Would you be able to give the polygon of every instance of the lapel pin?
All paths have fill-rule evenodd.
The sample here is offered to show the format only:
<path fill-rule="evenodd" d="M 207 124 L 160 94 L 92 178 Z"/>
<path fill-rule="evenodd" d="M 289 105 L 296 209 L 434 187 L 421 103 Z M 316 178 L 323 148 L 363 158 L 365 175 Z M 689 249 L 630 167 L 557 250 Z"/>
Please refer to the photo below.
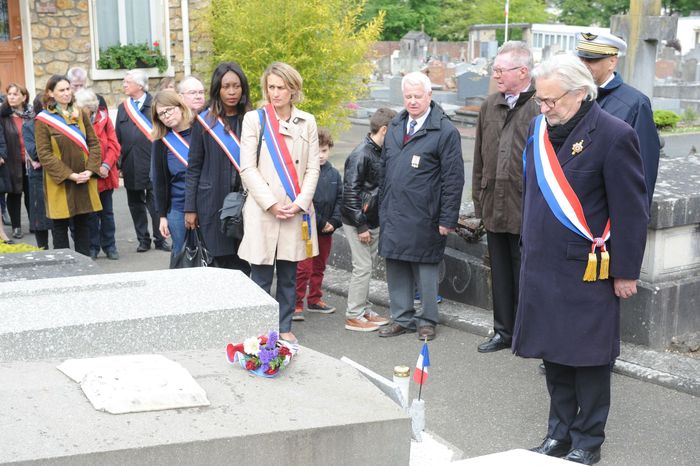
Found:
<path fill-rule="evenodd" d="M 582 152 L 583 148 L 583 140 L 582 140 L 578 142 L 577 142 L 572 145 L 572 150 L 571 155 L 574 156 Z"/>

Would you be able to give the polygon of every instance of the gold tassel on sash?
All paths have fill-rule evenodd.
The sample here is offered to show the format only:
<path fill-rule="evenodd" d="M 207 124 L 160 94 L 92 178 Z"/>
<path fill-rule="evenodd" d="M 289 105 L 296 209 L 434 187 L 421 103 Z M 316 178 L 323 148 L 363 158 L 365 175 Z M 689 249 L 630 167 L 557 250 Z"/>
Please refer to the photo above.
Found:
<path fill-rule="evenodd" d="M 597 257 L 595 252 L 591 252 L 588 256 L 588 261 L 586 269 L 583 277 L 583 281 L 590 282 L 596 281 L 597 261 Z"/>
<path fill-rule="evenodd" d="M 610 256 L 607 251 L 601 251 L 601 264 L 599 276 L 599 280 L 604 280 L 609 278 L 609 270 Z"/>
<path fill-rule="evenodd" d="M 307 258 L 313 257 L 313 244 L 311 236 L 311 230 L 310 217 L 308 214 L 304 214 L 301 226 L 302 230 L 302 238 L 306 243 L 306 254 Z"/>

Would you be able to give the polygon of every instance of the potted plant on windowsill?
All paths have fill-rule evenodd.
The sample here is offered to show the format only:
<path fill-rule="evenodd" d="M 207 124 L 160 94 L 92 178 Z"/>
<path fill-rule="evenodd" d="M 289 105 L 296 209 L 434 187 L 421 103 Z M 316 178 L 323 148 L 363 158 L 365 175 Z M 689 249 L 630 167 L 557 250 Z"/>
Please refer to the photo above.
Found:
<path fill-rule="evenodd" d="M 99 59 L 97 63 L 99 69 L 112 69 L 116 70 L 121 69 L 148 68 L 157 67 L 161 73 L 167 69 L 168 65 L 167 58 L 160 52 L 159 42 L 155 41 L 150 48 L 147 44 L 133 44 L 113 46 L 105 50 L 101 50 Z"/>

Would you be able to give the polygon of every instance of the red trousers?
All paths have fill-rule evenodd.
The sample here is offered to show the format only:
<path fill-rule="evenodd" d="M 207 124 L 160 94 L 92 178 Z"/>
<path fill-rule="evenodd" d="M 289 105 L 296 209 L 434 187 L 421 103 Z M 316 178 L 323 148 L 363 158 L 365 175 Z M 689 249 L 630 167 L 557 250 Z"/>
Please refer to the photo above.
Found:
<path fill-rule="evenodd" d="M 332 246 L 332 235 L 318 235 L 318 240 L 319 254 L 314 257 L 306 259 L 297 263 L 296 286 L 296 307 L 303 307 L 304 297 L 308 288 L 307 304 L 316 304 L 321 300 L 322 294 L 321 287 L 327 262 Z"/>

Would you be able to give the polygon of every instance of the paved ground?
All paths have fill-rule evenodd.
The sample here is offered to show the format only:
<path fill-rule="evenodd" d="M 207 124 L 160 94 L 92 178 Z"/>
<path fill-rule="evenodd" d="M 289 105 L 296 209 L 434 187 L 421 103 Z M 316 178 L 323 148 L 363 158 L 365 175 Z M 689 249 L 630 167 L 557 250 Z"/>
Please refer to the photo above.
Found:
<path fill-rule="evenodd" d="M 427 427 L 471 457 L 519 447 L 528 447 L 537 445 L 546 431 L 547 397 L 543 378 L 537 370 L 537 361 L 516 358 L 506 351 L 485 355 L 476 352 L 476 346 L 484 337 L 463 331 L 442 326 L 437 339 L 430 346 L 431 358 L 430 379 L 422 392 L 427 408 Z M 700 456 L 700 400 L 696 397 L 624 376 L 613 375 L 613 403 L 607 430 L 608 439 L 603 449 L 603 465 L 696 465 Z M 414 365 L 421 346 L 414 333 L 387 340 L 378 338 L 375 333 L 363 334 L 343 330 L 343 314 L 339 312 L 328 316 L 310 315 L 304 323 L 295 323 L 294 331 L 304 345 L 336 357 L 346 356 L 389 378 L 395 364 Z M 96 262 L 104 273 L 127 272 L 167 268 L 169 258 L 167 253 L 152 250 L 141 254 L 135 252 L 137 244 L 127 206 L 125 191 L 121 189 L 115 192 L 114 202 L 117 221 L 117 239 L 121 260 L 112 262 L 101 256 Z M 344 157 L 366 131 L 366 127 L 355 126 L 337 141 L 333 163 L 341 169 Z M 344 297 L 330 294 L 327 300 L 343 310 Z M 463 139 L 466 154 L 470 154 L 471 139 Z M 33 237 L 29 234 L 24 240 L 33 244 Z M 371 446 L 371 438 L 364 444 Z"/>

